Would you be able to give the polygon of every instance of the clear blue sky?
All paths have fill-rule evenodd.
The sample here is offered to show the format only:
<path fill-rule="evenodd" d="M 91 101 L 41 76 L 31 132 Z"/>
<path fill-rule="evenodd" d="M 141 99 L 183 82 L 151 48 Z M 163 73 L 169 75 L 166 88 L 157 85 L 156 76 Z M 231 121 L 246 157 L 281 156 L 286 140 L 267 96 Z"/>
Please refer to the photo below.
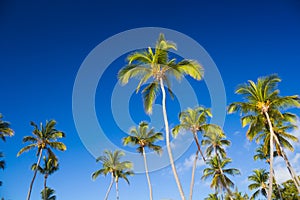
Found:
<path fill-rule="evenodd" d="M 0 111 L 15 131 L 15 136 L 8 139 L 6 143 L 1 143 L 0 149 L 4 152 L 7 166 L 4 172 L 0 171 L 0 179 L 4 183 L 0 190 L 0 197 L 10 200 L 21 200 L 26 198 L 27 190 L 33 174 L 29 167 L 36 161 L 35 152 L 28 152 L 17 158 L 16 154 L 23 145 L 22 138 L 31 134 L 32 128 L 29 124 L 30 121 L 41 122 L 52 119 L 58 121 L 57 128 L 64 131 L 67 136 L 63 141 L 67 146 L 67 152 L 57 152 L 60 160 L 60 170 L 49 178 L 48 185 L 56 190 L 57 200 L 94 200 L 103 198 L 110 178 L 99 177 L 96 181 L 91 181 L 91 173 L 101 166 L 87 150 L 80 139 L 74 123 L 72 111 L 72 94 L 76 75 L 83 61 L 96 46 L 111 36 L 130 29 L 142 27 L 162 27 L 178 31 L 191 37 L 204 47 L 216 64 L 224 82 L 228 103 L 241 100 L 239 96 L 234 95 L 234 90 L 238 84 L 267 74 L 276 73 L 281 77 L 280 90 L 283 95 L 300 94 L 299 86 L 300 46 L 300 1 L 237 1 L 158 1 L 111 1 L 107 2 L 93 1 L 17 1 L 1 0 L 0 5 L 0 63 L 1 75 L 0 82 L 1 88 Z M 233 178 L 240 191 L 247 191 L 247 177 L 255 167 L 268 167 L 263 164 L 252 160 L 255 144 L 246 142 L 245 129 L 242 129 L 237 115 L 226 116 L 224 129 L 232 144 L 228 149 L 228 154 L 233 160 L 232 166 L 240 169 L 243 175 Z M 100 123 L 107 137 L 122 149 L 130 150 L 120 145 L 120 139 L 126 135 L 117 126 L 112 116 L 110 108 L 112 89 L 117 82 L 116 73 L 125 63 L 125 57 L 122 56 L 108 67 L 100 81 L 101 85 L 97 89 L 95 99 L 95 107 L 97 114 L 102 113 Z M 179 199 L 179 194 L 169 167 L 150 173 L 153 183 L 154 199 Z M 130 186 L 120 182 L 120 198 L 126 200 L 148 199 L 148 190 L 144 173 L 130 178 Z M 196 148 L 191 146 L 176 163 L 187 196 L 191 170 L 189 161 Z M 143 113 L 140 95 L 133 94 L 128 108 L 135 122 L 150 119 Z M 204 166 L 201 165 L 197 170 L 194 199 L 202 199 L 210 192 L 207 181 L 200 180 Z M 200 103 L 210 107 L 210 99 L 204 82 L 190 81 L 197 94 Z M 172 125 L 177 123 L 178 103 L 169 101 L 169 120 Z M 39 200 L 43 177 L 38 176 L 33 189 L 32 200 Z M 295 152 L 289 155 L 294 163 L 300 162 L 300 148 L 298 144 Z M 276 161 L 275 168 L 281 172 L 282 162 Z M 279 180 L 287 178 L 283 170 Z M 115 199 L 114 189 L 109 199 Z M 101 141 L 95 141 L 101 150 Z M 300 114 L 299 110 L 293 110 L 296 114 Z M 128 128 L 134 125 L 128 123 Z"/>

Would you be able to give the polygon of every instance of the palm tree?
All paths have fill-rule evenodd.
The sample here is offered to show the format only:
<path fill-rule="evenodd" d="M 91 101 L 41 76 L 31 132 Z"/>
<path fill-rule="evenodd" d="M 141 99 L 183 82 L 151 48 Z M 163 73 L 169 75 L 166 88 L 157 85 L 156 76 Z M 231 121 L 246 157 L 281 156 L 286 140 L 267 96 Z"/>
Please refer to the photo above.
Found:
<path fill-rule="evenodd" d="M 208 177 L 212 177 L 212 181 L 210 187 L 215 189 L 216 192 L 226 190 L 230 195 L 231 197 L 231 192 L 229 188 L 234 186 L 234 183 L 225 175 L 232 175 L 232 176 L 240 174 L 240 170 L 233 168 L 225 168 L 230 162 L 231 164 L 231 158 L 219 159 L 216 155 L 207 161 L 207 163 L 208 167 L 203 170 L 203 174 L 202 179 L 207 179 Z"/>
<path fill-rule="evenodd" d="M 130 129 L 130 135 L 127 137 L 123 138 L 123 144 L 125 145 L 130 144 L 134 145 L 138 145 L 137 152 L 141 153 L 143 155 L 146 174 L 149 190 L 149 195 L 151 200 L 153 199 L 153 195 L 151 183 L 148 168 L 145 150 L 145 146 L 152 150 L 160 154 L 162 152 L 162 148 L 158 145 L 153 144 L 157 141 L 163 139 L 163 134 L 159 132 L 155 132 L 153 127 L 149 131 L 149 126 L 147 122 L 141 122 L 138 127 L 134 127 Z"/>
<path fill-rule="evenodd" d="M 102 168 L 96 171 L 92 174 L 92 179 L 96 179 L 100 174 L 102 174 L 106 176 L 107 174 L 111 174 L 111 181 L 110 183 L 104 199 L 107 200 L 110 191 L 114 182 L 115 182 L 116 186 L 116 193 L 117 199 L 119 199 L 119 195 L 118 184 L 119 178 L 123 178 L 129 185 L 129 182 L 126 176 L 133 175 L 133 173 L 131 170 L 132 166 L 133 166 L 131 162 L 129 161 L 120 161 L 121 157 L 125 155 L 125 153 L 119 150 L 114 151 L 114 152 L 107 150 L 105 150 L 104 153 L 105 155 L 101 156 L 96 159 L 96 162 L 102 162 Z"/>
<path fill-rule="evenodd" d="M 176 170 L 172 153 L 170 143 L 169 127 L 166 108 L 166 94 L 164 86 L 167 85 L 169 93 L 173 96 L 170 87 L 169 77 L 172 76 L 179 80 L 185 75 L 188 75 L 197 80 L 203 79 L 203 68 L 198 62 L 191 60 L 184 60 L 176 64 L 176 59 L 169 59 L 168 50 L 176 50 L 176 45 L 173 43 L 166 40 L 163 34 L 160 34 L 154 50 L 150 47 L 146 50 L 134 53 L 128 56 L 128 65 L 120 70 L 118 74 L 118 78 L 122 84 L 127 84 L 130 78 L 136 77 L 140 79 L 139 83 L 136 90 L 138 92 L 143 84 L 150 82 L 142 91 L 144 103 L 144 107 L 147 114 L 152 114 L 152 107 L 160 87 L 162 94 L 162 107 L 166 136 L 166 144 L 170 162 L 176 183 L 178 187 L 181 199 L 185 199 L 184 193 Z"/>
<path fill-rule="evenodd" d="M 217 132 L 213 131 L 206 134 L 204 134 L 204 139 L 202 140 L 202 144 L 203 146 L 207 146 L 205 151 L 207 156 L 210 157 L 214 154 L 213 153 L 217 156 L 218 159 L 222 158 L 226 158 L 226 152 L 224 146 L 230 146 L 231 142 L 228 140 L 226 138 L 225 134 L 221 132 Z"/>
<path fill-rule="evenodd" d="M 259 78 L 255 84 L 253 81 L 249 80 L 247 84 L 240 85 L 235 92 L 244 96 L 245 98 L 245 102 L 236 102 L 231 104 L 228 109 L 229 113 L 240 111 L 244 115 L 241 119 L 243 127 L 249 125 L 246 135 L 251 140 L 256 137 L 258 133 L 262 131 L 267 125 L 267 128 L 270 133 L 270 170 L 269 185 L 268 200 L 271 200 L 273 176 L 273 152 L 274 138 L 277 143 L 276 138 L 274 135 L 272 120 L 279 120 L 283 118 L 281 111 L 284 108 L 295 107 L 300 107 L 300 101 L 297 95 L 291 96 L 287 96 L 283 97 L 279 96 L 279 90 L 276 89 L 277 85 L 281 80 L 277 75 L 271 75 L 266 77 Z"/>
<path fill-rule="evenodd" d="M 250 198 L 250 199 L 254 199 L 258 197 L 259 194 L 261 194 L 266 197 L 267 197 L 267 190 L 268 186 L 267 182 L 269 177 L 269 173 L 264 169 L 256 169 L 252 171 L 255 173 L 249 176 L 248 175 L 248 180 L 253 182 L 247 187 L 251 190 L 256 190 L 252 195 Z"/>
<path fill-rule="evenodd" d="M 8 136 L 12 136 L 14 135 L 14 131 L 10 128 L 10 123 L 2 120 L 3 117 L 1 113 L 0 114 L 0 137 L 3 141 L 7 140 L 4 138 Z"/>
<path fill-rule="evenodd" d="M 213 157 L 213 153 L 218 162 L 216 163 L 221 164 L 221 159 L 226 159 L 226 152 L 224 147 L 222 146 L 228 146 L 232 143 L 229 140 L 225 139 L 226 137 L 224 133 L 223 133 L 221 129 L 218 130 L 220 131 L 215 131 L 209 132 L 204 134 L 204 138 L 202 141 L 202 145 L 207 147 L 205 152 L 208 157 Z M 227 188 L 227 191 L 230 199 L 232 199 L 232 194 L 229 188 Z M 220 166 L 221 177 L 222 175 L 224 180 L 226 179 L 223 172 L 221 167 Z"/>
<path fill-rule="evenodd" d="M 269 153 L 269 145 L 264 143 L 264 145 L 262 144 L 258 145 L 260 146 L 256 148 L 256 153 L 253 158 L 254 158 L 255 162 L 257 160 L 264 160 L 269 164 L 270 164 Z M 275 176 L 275 172 L 273 169 L 274 179 L 274 183 L 276 186 L 280 199 L 282 200 L 282 196 L 280 190 L 280 188 L 276 180 Z M 274 151 L 274 157 L 277 157 L 278 155 L 277 151 Z M 265 152 L 266 151 L 268 152 Z"/>
<path fill-rule="evenodd" d="M 41 192 L 42 199 L 47 200 L 56 200 L 56 196 L 53 194 L 55 194 L 55 190 L 52 189 L 48 187 L 44 188 Z"/>
<path fill-rule="evenodd" d="M 196 166 L 196 165 L 198 158 L 198 153 L 200 152 L 204 162 L 206 161 L 201 149 L 201 148 L 197 133 L 199 132 L 201 133 L 205 133 L 209 131 L 209 129 L 215 128 L 217 126 L 210 124 L 207 123 L 208 117 L 212 117 L 211 110 L 200 106 L 194 109 L 190 108 L 182 112 L 180 112 L 179 116 L 180 124 L 177 125 L 173 128 L 172 133 L 174 137 L 176 137 L 180 130 L 183 129 L 191 132 L 193 135 L 194 140 L 197 146 L 197 150 L 195 156 L 192 172 L 192 176 L 191 180 L 190 189 L 189 199 L 192 200 L 194 181 Z"/>
<path fill-rule="evenodd" d="M 23 138 L 23 142 L 28 142 L 32 143 L 24 147 L 18 152 L 17 156 L 19 156 L 23 153 L 32 149 L 37 148 L 37 155 L 38 157 L 36 165 L 39 166 L 43 151 L 44 150 L 46 150 L 48 154 L 48 157 L 53 159 L 57 159 L 55 155 L 52 150 L 52 149 L 56 149 L 61 151 L 65 151 L 66 147 L 64 143 L 60 142 L 57 141 L 57 139 L 65 137 L 65 134 L 61 131 L 55 129 L 56 122 L 55 120 L 51 120 L 48 122 L 47 120 L 45 127 L 41 122 L 40 127 L 40 128 L 33 122 L 31 122 L 31 125 L 35 128 L 32 132 L 34 136 L 26 136 Z M 31 195 L 32 188 L 38 169 L 37 167 L 34 171 L 34 174 L 31 182 L 30 185 L 27 197 L 27 200 L 29 200 Z"/>
<path fill-rule="evenodd" d="M 47 186 L 47 182 L 48 176 L 52 174 L 58 170 L 58 164 L 56 159 L 55 161 L 55 158 L 44 157 L 43 159 L 44 161 L 44 166 L 42 167 L 36 164 L 36 163 L 32 165 L 32 170 L 36 170 L 37 169 L 40 173 L 44 175 L 44 191 L 46 191 Z M 46 196 L 45 196 L 44 195 L 44 200 L 46 200 Z M 46 195 L 46 192 L 45 194 Z"/>
<path fill-rule="evenodd" d="M 220 200 L 220 198 L 219 198 L 217 193 L 213 193 L 215 194 L 209 194 L 208 197 L 207 197 L 203 200 Z"/>

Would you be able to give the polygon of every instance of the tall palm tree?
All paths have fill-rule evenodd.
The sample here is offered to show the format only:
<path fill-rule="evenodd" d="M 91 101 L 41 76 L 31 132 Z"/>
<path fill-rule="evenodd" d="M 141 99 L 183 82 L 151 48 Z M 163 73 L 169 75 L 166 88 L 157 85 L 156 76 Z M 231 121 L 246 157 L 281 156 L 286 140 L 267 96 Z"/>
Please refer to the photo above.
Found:
<path fill-rule="evenodd" d="M 14 135 L 14 131 L 10 128 L 10 123 L 2 120 L 3 117 L 1 113 L 0 114 L 0 140 L 1 138 L 4 142 L 6 139 L 4 138 L 8 136 L 12 136 Z"/>
<path fill-rule="evenodd" d="M 32 170 L 36 170 L 37 169 L 40 173 L 44 175 L 44 191 L 46 191 L 47 185 L 47 180 L 49 176 L 50 175 L 57 171 L 59 168 L 58 164 L 56 159 L 55 161 L 55 158 L 44 157 L 43 159 L 44 161 L 44 166 L 42 167 L 36 164 L 36 163 L 32 165 Z M 46 200 L 46 196 L 45 196 L 44 195 L 44 200 Z M 46 192 L 45 194 L 46 195 Z"/>
<path fill-rule="evenodd" d="M 276 89 L 278 84 L 281 80 L 277 75 L 270 75 L 270 76 L 259 78 L 256 83 L 250 80 L 245 84 L 239 86 L 235 92 L 244 96 L 246 102 L 236 102 L 231 104 L 228 109 L 229 113 L 240 111 L 243 115 L 241 119 L 243 126 L 250 125 L 246 134 L 249 140 L 251 140 L 256 137 L 258 133 L 262 131 L 266 125 L 270 134 L 270 170 L 269 185 L 268 200 L 271 200 L 273 177 L 273 169 L 274 135 L 272 120 L 279 120 L 284 118 L 281 112 L 281 110 L 285 108 L 295 107 L 300 107 L 300 101 L 298 95 L 291 96 L 287 96 L 283 97 L 279 96 L 279 90 Z"/>
<path fill-rule="evenodd" d="M 276 154 L 283 158 L 286 164 L 288 170 L 291 176 L 293 181 L 294 181 L 299 194 L 300 194 L 300 184 L 299 179 L 296 174 L 284 150 L 285 148 L 293 152 L 294 148 L 290 142 L 290 141 L 297 142 L 298 142 L 298 138 L 295 136 L 287 132 L 294 130 L 296 127 L 296 125 L 291 124 L 287 122 L 280 121 L 278 122 L 274 122 L 273 128 L 274 132 L 275 144 L 276 150 Z M 267 151 L 269 144 L 270 140 L 270 136 L 269 132 L 266 131 L 265 133 L 260 133 L 257 137 L 257 141 L 262 140 L 264 145 L 264 151 Z"/>
<path fill-rule="evenodd" d="M 145 113 L 152 114 L 152 107 L 160 88 L 162 95 L 162 109 L 165 127 L 166 137 L 166 144 L 170 162 L 176 183 L 178 187 L 181 199 L 185 199 L 184 193 L 176 170 L 172 153 L 170 143 L 169 125 L 167 116 L 166 105 L 166 98 L 165 85 L 167 86 L 169 93 L 173 96 L 171 91 L 169 78 L 172 76 L 179 80 L 185 75 L 188 75 L 197 80 L 203 79 L 203 68 L 198 62 L 191 60 L 184 60 L 176 64 L 176 59 L 169 59 L 169 50 L 176 50 L 176 45 L 172 42 L 166 40 L 163 34 L 160 34 L 159 38 L 153 51 L 151 47 L 146 50 L 133 53 L 127 57 L 128 61 L 128 65 L 120 70 L 118 74 L 118 78 L 122 84 L 127 84 L 130 78 L 135 77 L 141 79 L 136 90 L 138 92 L 143 84 L 150 82 L 142 91 L 144 103 Z"/>
<path fill-rule="evenodd" d="M 210 187 L 215 189 L 216 192 L 222 191 L 226 190 L 230 195 L 232 193 L 231 192 L 229 188 L 234 186 L 234 184 L 227 176 L 227 174 L 232 176 L 240 174 L 240 170 L 233 168 L 225 168 L 230 162 L 231 164 L 231 158 L 219 159 L 216 155 L 207 161 L 207 163 L 208 167 L 203 170 L 203 174 L 202 179 L 207 179 L 208 177 L 212 177 L 212 181 Z"/>
<path fill-rule="evenodd" d="M 138 127 L 134 127 L 130 129 L 129 134 L 131 134 L 127 137 L 123 138 L 123 144 L 125 145 L 130 144 L 134 145 L 138 145 L 137 152 L 141 153 L 143 155 L 146 174 L 149 190 L 149 196 L 151 200 L 153 199 L 153 195 L 151 183 L 149 173 L 146 155 L 145 148 L 147 147 L 152 150 L 160 154 L 162 150 L 162 149 L 159 145 L 155 145 L 154 143 L 159 140 L 163 140 L 163 134 L 158 132 L 155 132 L 153 127 L 149 131 L 149 124 L 146 122 L 141 122 Z"/>
<path fill-rule="evenodd" d="M 204 134 L 204 139 L 202 140 L 202 144 L 203 146 L 207 146 L 205 152 L 208 157 L 211 157 L 214 153 L 217 157 L 218 158 L 226 158 L 227 156 L 224 146 L 230 146 L 231 142 L 230 141 L 226 139 L 226 137 L 224 133 L 219 131 L 218 132 L 214 131 L 206 134 Z"/>
<path fill-rule="evenodd" d="M 256 190 L 252 195 L 250 198 L 250 199 L 254 199 L 256 198 L 261 194 L 266 197 L 267 197 L 267 192 L 268 186 L 267 182 L 269 177 L 269 173 L 264 169 L 256 169 L 252 171 L 255 173 L 249 176 L 248 175 L 248 180 L 253 182 L 247 187 L 251 190 Z"/>
<path fill-rule="evenodd" d="M 43 200 L 56 200 L 56 196 L 53 194 L 55 194 L 55 190 L 52 189 L 48 187 L 44 188 L 41 192 L 41 195 Z"/>
<path fill-rule="evenodd" d="M 206 161 L 206 160 L 202 152 L 200 143 L 198 137 L 198 132 L 202 133 L 202 134 L 206 133 L 211 129 L 216 128 L 216 126 L 208 123 L 208 117 L 212 117 L 212 115 L 210 109 L 205 108 L 201 106 L 199 106 L 194 109 L 190 108 L 189 108 L 182 112 L 180 112 L 179 117 L 180 124 L 177 125 L 173 128 L 172 133 L 174 137 L 176 137 L 180 130 L 183 129 L 191 132 L 193 135 L 194 140 L 197 146 L 197 150 L 195 156 L 192 172 L 192 176 L 191 180 L 190 189 L 189 199 L 192 200 L 195 173 L 197 160 L 199 151 L 201 155 L 204 162 Z"/>
<path fill-rule="evenodd" d="M 106 176 L 107 174 L 111 174 L 111 181 L 110 183 L 104 199 L 107 200 L 110 191 L 114 182 L 115 182 L 116 186 L 116 196 L 118 200 L 119 198 L 119 193 L 118 184 L 119 178 L 123 178 L 129 185 L 129 182 L 126 176 L 133 175 L 133 171 L 131 171 L 131 170 L 133 166 L 131 162 L 129 161 L 121 161 L 121 156 L 122 158 L 125 154 L 125 153 L 119 150 L 114 151 L 114 152 L 108 150 L 104 150 L 104 155 L 97 158 L 95 162 L 101 162 L 102 164 L 102 168 L 96 171 L 92 174 L 92 179 L 96 179 L 98 176 L 102 174 Z"/>
<path fill-rule="evenodd" d="M 148 168 L 145 150 L 146 147 L 160 154 L 162 152 L 162 148 L 158 145 L 153 144 L 157 141 L 163 139 L 163 134 L 159 132 L 155 132 L 153 127 L 149 131 L 149 126 L 147 122 L 141 122 L 138 127 L 134 127 L 130 129 L 129 133 L 130 135 L 124 138 L 123 139 L 123 144 L 126 145 L 128 144 L 137 145 L 137 152 L 141 153 L 144 159 L 145 170 L 148 183 L 149 191 L 149 196 L 151 200 L 153 199 L 152 185 L 151 184 Z"/>
<path fill-rule="evenodd" d="M 211 157 L 216 156 L 214 157 L 218 160 L 217 164 L 221 164 L 221 159 L 226 159 L 226 152 L 224 146 L 228 146 L 232 143 L 229 140 L 225 139 L 226 137 L 222 130 L 220 129 L 219 131 L 215 131 L 209 132 L 204 134 L 204 138 L 202 141 L 202 145 L 207 147 L 205 152 L 208 157 Z M 228 187 L 227 189 L 228 195 L 229 197 L 227 198 L 233 199 L 231 191 Z M 220 165 L 220 171 L 221 175 L 224 180 L 226 179 L 221 167 Z"/>
<path fill-rule="evenodd" d="M 24 147 L 18 152 L 17 156 L 19 156 L 23 153 L 32 149 L 36 148 L 37 150 L 37 155 L 38 157 L 36 165 L 39 166 L 43 151 L 44 150 L 46 150 L 49 158 L 57 159 L 55 155 L 52 150 L 53 149 L 64 151 L 66 150 L 66 147 L 64 143 L 60 142 L 57 141 L 57 139 L 65 137 L 65 136 L 64 132 L 55 129 L 56 122 L 55 120 L 51 120 L 48 122 L 47 120 L 45 126 L 41 123 L 39 128 L 34 122 L 31 122 L 31 125 L 35 128 L 32 132 L 33 136 L 26 136 L 23 138 L 23 142 L 28 142 L 32 143 Z M 31 182 L 30 185 L 27 197 L 27 200 L 29 200 L 31 195 L 32 187 L 35 180 L 38 169 L 37 167 L 34 171 L 34 174 Z"/>

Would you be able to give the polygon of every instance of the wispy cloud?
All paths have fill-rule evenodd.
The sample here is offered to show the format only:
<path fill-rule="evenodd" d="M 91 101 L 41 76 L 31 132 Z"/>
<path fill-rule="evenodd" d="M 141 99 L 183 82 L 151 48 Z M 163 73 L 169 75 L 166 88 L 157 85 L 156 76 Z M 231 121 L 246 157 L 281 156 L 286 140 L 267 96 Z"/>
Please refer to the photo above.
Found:
<path fill-rule="evenodd" d="M 249 151 L 251 146 L 251 142 L 247 139 L 246 138 L 243 146 L 247 151 Z"/>

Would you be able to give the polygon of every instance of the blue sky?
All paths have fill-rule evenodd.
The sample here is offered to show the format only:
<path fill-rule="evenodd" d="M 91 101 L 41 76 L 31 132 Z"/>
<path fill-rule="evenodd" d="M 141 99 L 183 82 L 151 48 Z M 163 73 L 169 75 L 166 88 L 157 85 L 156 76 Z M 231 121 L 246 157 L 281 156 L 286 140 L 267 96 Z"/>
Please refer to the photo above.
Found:
<path fill-rule="evenodd" d="M 0 189 L 0 194 L 9 200 L 25 199 L 32 174 L 29 166 L 36 161 L 35 152 L 28 152 L 17 158 L 16 154 L 23 145 L 22 138 L 31 134 L 32 128 L 29 124 L 30 121 L 41 122 L 52 119 L 58 121 L 57 128 L 66 132 L 67 137 L 63 140 L 69 149 L 64 153 L 57 152 L 60 159 L 60 170 L 49 178 L 49 186 L 55 189 L 58 199 L 90 200 L 103 198 L 110 178 L 99 177 L 96 181 L 91 181 L 91 173 L 100 167 L 80 139 L 73 119 L 72 96 L 76 76 L 84 60 L 97 45 L 118 33 L 139 27 L 163 27 L 180 32 L 194 39 L 206 50 L 217 66 L 225 86 L 227 103 L 242 100 L 233 93 L 237 85 L 251 79 L 273 73 L 277 73 L 283 79 L 279 86 L 282 95 L 299 94 L 299 73 L 300 59 L 299 55 L 300 37 L 300 5 L 298 1 L 208 1 L 155 1 L 148 2 L 134 1 L 112 1 L 108 2 L 90 1 L 15 1 L 1 0 L 0 5 L 0 52 L 1 86 L 0 111 L 15 131 L 15 135 L 0 146 L 5 155 L 7 166 L 4 172 L 0 172 L 0 178 L 5 183 Z M 109 140 L 124 150 L 131 150 L 120 145 L 120 139 L 126 135 L 115 122 L 111 110 L 112 89 L 117 84 L 116 73 L 125 63 L 125 55 L 120 55 L 106 70 L 99 82 L 95 96 L 95 108 L 100 124 Z M 242 175 L 233 179 L 241 191 L 247 191 L 247 177 L 254 168 L 267 167 L 262 163 L 253 161 L 252 157 L 256 144 L 247 142 L 245 135 L 245 129 L 241 128 L 238 115 L 230 115 L 226 117 L 224 129 L 232 144 L 228 149 L 228 155 L 234 160 L 230 166 L 241 169 Z M 179 194 L 169 167 L 151 173 L 154 193 L 154 199 L 179 199 Z M 144 174 L 138 174 L 130 179 L 130 186 L 120 182 L 120 191 L 121 199 L 148 199 L 148 191 Z M 196 147 L 192 146 L 175 162 L 187 196 L 188 193 L 191 169 L 191 159 Z M 135 123 L 150 119 L 142 110 L 141 95 L 133 93 L 127 107 Z M 199 162 L 194 195 L 195 199 L 202 199 L 210 192 L 208 182 L 200 180 L 204 166 Z M 188 79 L 197 95 L 200 104 L 210 106 L 209 94 L 204 81 L 198 82 Z M 171 125 L 177 124 L 178 99 L 174 101 L 168 100 L 169 121 Z M 32 200 L 39 200 L 42 187 L 42 176 L 38 176 L 33 189 Z M 282 181 L 287 178 L 281 160 L 277 160 L 275 166 Z M 300 161 L 300 148 L 297 144 L 295 152 L 288 154 L 294 164 Z M 159 104 L 152 117 L 159 124 L 160 115 Z M 94 141 L 99 144 L 99 152 L 103 147 L 102 141 Z M 109 199 L 116 198 L 113 190 Z M 292 111 L 299 115 L 299 108 Z M 149 45 L 155 44 L 154 39 Z M 86 123 L 92 123 L 86 118 Z M 128 124 L 128 128 L 134 124 Z M 158 156 L 156 162 L 160 162 Z M 87 130 L 87 134 L 92 134 Z"/>

